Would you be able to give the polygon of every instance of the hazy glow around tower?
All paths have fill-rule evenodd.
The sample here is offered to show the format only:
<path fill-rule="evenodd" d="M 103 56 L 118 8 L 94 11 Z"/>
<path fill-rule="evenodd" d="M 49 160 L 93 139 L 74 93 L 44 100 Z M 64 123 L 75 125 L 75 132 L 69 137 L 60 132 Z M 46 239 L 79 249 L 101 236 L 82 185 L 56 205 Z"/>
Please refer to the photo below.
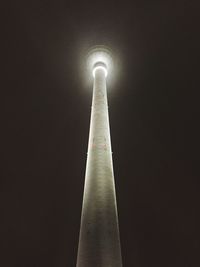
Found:
<path fill-rule="evenodd" d="M 110 51 L 105 47 L 103 46 L 95 46 L 89 51 L 88 56 L 88 66 L 89 72 L 93 74 L 93 77 L 95 77 L 95 73 L 97 69 L 103 69 L 106 77 L 109 73 L 111 73 L 112 72 L 113 64 Z"/>

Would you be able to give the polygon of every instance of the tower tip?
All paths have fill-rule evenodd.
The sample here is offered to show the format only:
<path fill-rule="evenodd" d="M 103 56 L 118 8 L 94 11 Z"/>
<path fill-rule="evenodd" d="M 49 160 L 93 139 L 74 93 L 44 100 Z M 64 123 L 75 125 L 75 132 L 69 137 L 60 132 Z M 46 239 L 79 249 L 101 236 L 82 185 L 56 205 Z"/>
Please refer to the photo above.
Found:
<path fill-rule="evenodd" d="M 106 77 L 107 75 L 107 74 L 112 72 L 113 64 L 112 54 L 110 49 L 103 45 L 99 45 L 93 47 L 89 50 L 87 58 L 87 62 L 90 73 L 93 73 L 93 77 L 95 73 L 96 68 L 100 68 L 104 69 Z"/>
<path fill-rule="evenodd" d="M 93 77 L 95 77 L 96 70 L 100 69 L 103 70 L 103 71 L 105 75 L 105 77 L 107 77 L 108 71 L 107 72 L 107 67 L 104 63 L 99 61 L 100 62 L 95 63 L 93 67 L 93 71 L 92 74 L 93 72 Z"/>

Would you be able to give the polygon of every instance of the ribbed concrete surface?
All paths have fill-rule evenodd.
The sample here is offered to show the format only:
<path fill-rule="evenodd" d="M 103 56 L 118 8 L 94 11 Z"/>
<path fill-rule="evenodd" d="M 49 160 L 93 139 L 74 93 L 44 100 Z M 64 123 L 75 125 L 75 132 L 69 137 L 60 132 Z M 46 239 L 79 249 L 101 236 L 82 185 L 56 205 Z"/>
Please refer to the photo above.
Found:
<path fill-rule="evenodd" d="M 113 170 L 109 123 L 106 84 L 106 78 L 102 69 L 97 69 L 94 82 L 91 119 L 90 124 L 90 129 L 87 161 L 84 192 L 79 243 L 77 261 L 77 267 L 122 267 L 120 243 L 118 224 L 117 211 Z"/>

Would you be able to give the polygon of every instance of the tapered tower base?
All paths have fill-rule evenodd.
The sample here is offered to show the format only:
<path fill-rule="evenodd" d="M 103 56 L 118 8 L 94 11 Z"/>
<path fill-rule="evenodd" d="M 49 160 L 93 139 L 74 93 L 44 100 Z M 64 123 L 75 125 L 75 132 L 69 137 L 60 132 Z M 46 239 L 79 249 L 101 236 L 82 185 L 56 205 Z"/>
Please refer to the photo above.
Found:
<path fill-rule="evenodd" d="M 78 252 L 77 263 L 77 267 L 122 267 L 121 253 L 119 233 L 117 210 L 113 170 L 109 123 L 106 84 L 106 79 L 107 69 L 103 62 L 97 62 L 93 69 L 94 80 L 92 106 L 88 151 L 83 201 L 80 232 Z"/>

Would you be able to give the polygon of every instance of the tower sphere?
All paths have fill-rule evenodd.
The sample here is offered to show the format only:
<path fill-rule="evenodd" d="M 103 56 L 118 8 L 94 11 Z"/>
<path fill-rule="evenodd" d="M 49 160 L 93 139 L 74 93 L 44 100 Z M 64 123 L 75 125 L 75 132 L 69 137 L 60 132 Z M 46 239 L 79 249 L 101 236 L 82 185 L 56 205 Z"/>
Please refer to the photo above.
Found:
<path fill-rule="evenodd" d="M 96 63 L 95 64 L 93 68 L 93 77 L 95 77 L 96 70 L 100 69 L 104 71 L 105 76 L 106 78 L 108 73 L 106 65 L 102 62 L 98 62 Z"/>
<path fill-rule="evenodd" d="M 88 53 L 87 59 L 87 63 L 89 71 L 89 72 L 93 74 L 93 78 L 95 75 L 95 73 L 97 69 L 103 69 L 105 73 L 106 76 L 112 72 L 113 66 L 113 61 L 112 57 L 111 52 L 108 48 L 102 45 L 98 45 L 100 46 L 95 46 L 90 49 Z"/>

